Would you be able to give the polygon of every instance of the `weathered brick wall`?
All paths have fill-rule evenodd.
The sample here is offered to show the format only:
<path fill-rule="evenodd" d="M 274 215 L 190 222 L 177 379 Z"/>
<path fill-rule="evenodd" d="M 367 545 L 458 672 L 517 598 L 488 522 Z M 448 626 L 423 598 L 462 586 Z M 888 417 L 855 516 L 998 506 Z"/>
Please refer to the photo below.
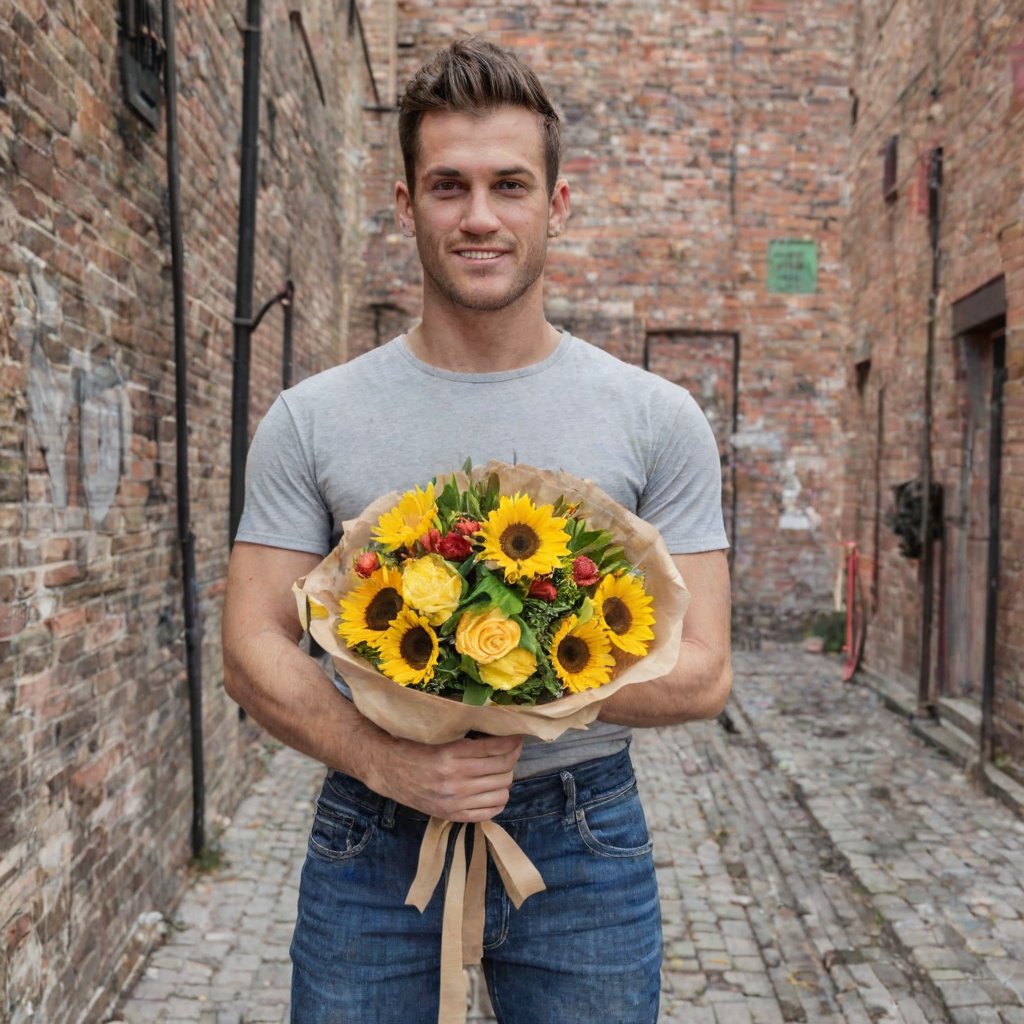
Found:
<path fill-rule="evenodd" d="M 1020 4 L 993 0 L 971 5 L 934 5 L 927 0 L 861 1 L 858 11 L 858 43 L 854 85 L 858 99 L 851 172 L 851 212 L 843 239 L 851 286 L 851 344 L 846 356 L 849 378 L 846 418 L 851 470 L 844 519 L 866 557 L 864 577 L 869 613 L 866 664 L 917 691 L 920 664 L 923 577 L 918 563 L 899 556 L 895 536 L 878 523 L 892 503 L 891 487 L 921 474 L 925 425 L 926 357 L 932 272 L 926 169 L 927 153 L 942 146 L 945 168 L 941 190 L 939 283 L 934 322 L 933 424 L 930 436 L 934 478 L 944 489 L 943 539 L 936 549 L 931 696 L 978 696 L 956 673 L 950 639 L 963 610 L 950 599 L 955 574 L 963 571 L 964 550 L 954 541 L 965 525 L 970 498 L 963 481 L 969 386 L 965 345 L 954 337 L 952 304 L 993 279 L 1005 274 L 1007 298 L 1007 371 L 1002 468 L 1001 541 L 996 659 L 998 743 L 1005 750 L 1024 754 L 1024 611 L 1021 546 L 1024 541 L 1024 358 L 1021 345 L 1024 305 L 1024 15 Z M 882 148 L 893 135 L 898 136 L 897 190 L 892 202 L 882 196 Z M 980 549 L 972 545 L 968 558 L 974 561 Z"/>
<path fill-rule="evenodd" d="M 461 34 L 475 34 L 515 48 L 540 72 L 566 119 L 566 164 L 574 205 L 569 229 L 549 250 L 548 317 L 632 362 L 643 361 L 646 342 L 654 361 L 702 398 L 715 393 L 723 405 L 738 405 L 737 430 L 727 415 L 719 441 L 735 462 L 736 510 L 734 593 L 739 628 L 800 629 L 814 613 L 829 609 L 839 560 L 840 463 L 839 404 L 842 395 L 843 291 L 839 264 L 849 123 L 848 72 L 852 45 L 852 0 L 823 0 L 797 5 L 765 1 L 521 5 L 403 0 L 398 34 L 400 86 L 433 50 Z M 379 343 L 418 316 L 415 246 L 396 233 L 390 206 L 391 182 L 383 174 L 367 186 L 368 250 L 377 330 L 353 338 L 357 348 Z M 819 270 L 814 294 L 770 294 L 766 286 L 768 242 L 788 238 L 816 242 Z M 738 394 L 733 394 L 731 374 L 714 373 L 718 352 L 731 344 L 739 336 Z M 694 357 L 695 333 L 715 347 L 715 359 Z M 398 155 L 382 143 L 382 156 L 401 174 Z"/>
<path fill-rule="evenodd" d="M 0 708 L 0 1018 L 60 1022 L 99 1019 L 148 939 L 140 914 L 173 909 L 190 855 L 190 757 L 180 567 L 176 533 L 174 372 L 164 143 L 123 102 L 117 59 L 116 3 L 9 0 L 0 7 Z M 221 692 L 220 609 L 227 554 L 230 408 L 242 60 L 241 5 L 178 3 L 179 109 L 186 264 L 191 486 L 201 617 L 209 833 L 219 814 L 231 812 L 253 768 L 254 731 Z M 301 4 L 326 96 L 322 104 L 300 37 L 289 25 L 287 5 L 269 5 L 264 15 L 256 307 L 290 277 L 296 282 L 296 379 L 336 362 L 346 353 L 345 304 L 360 292 L 358 230 L 365 69 L 359 41 L 329 2 Z M 254 337 L 251 409 L 253 426 L 281 386 L 281 315 L 274 311 Z"/>

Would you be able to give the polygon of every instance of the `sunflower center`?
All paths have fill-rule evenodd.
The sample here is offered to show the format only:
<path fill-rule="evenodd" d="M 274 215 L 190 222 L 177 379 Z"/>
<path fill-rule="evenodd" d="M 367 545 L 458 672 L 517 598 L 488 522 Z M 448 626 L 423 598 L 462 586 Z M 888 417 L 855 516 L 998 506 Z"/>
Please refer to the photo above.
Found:
<path fill-rule="evenodd" d="M 603 616 L 608 628 L 618 635 L 626 634 L 631 627 L 633 619 L 632 614 L 626 604 L 620 598 L 610 597 L 603 602 Z"/>
<path fill-rule="evenodd" d="M 590 660 L 590 651 L 586 642 L 578 637 L 569 635 L 562 640 L 558 647 L 557 657 L 561 665 L 569 672 L 576 673 L 583 671 Z"/>
<path fill-rule="evenodd" d="M 536 532 L 528 525 L 524 523 L 513 523 L 502 532 L 499 543 L 502 551 L 507 557 L 514 560 L 523 561 L 533 556 L 542 544 Z"/>
<path fill-rule="evenodd" d="M 400 647 L 401 657 L 409 666 L 416 670 L 421 670 L 427 666 L 433 653 L 433 646 L 431 638 L 425 629 L 419 625 L 405 632 L 401 640 Z"/>
<path fill-rule="evenodd" d="M 391 622 L 402 608 L 402 598 L 394 588 L 386 587 L 373 596 L 366 609 L 365 617 L 367 627 L 374 630 L 383 631 L 388 629 Z"/>

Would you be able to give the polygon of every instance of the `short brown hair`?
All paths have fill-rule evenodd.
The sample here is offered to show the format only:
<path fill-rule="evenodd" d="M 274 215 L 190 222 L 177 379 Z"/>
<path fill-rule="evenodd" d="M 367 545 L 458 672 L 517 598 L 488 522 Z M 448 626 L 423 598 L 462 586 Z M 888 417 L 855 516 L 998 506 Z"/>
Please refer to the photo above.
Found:
<path fill-rule="evenodd" d="M 399 139 L 405 167 L 407 185 L 411 195 L 414 189 L 415 163 L 419 147 L 419 127 L 425 113 L 434 110 L 469 113 L 481 115 L 502 106 L 522 107 L 538 114 L 543 120 L 544 153 L 548 193 L 553 194 L 561 159 L 560 119 L 535 72 L 512 52 L 481 39 L 471 38 L 457 41 L 438 51 L 409 81 L 399 104 Z"/>

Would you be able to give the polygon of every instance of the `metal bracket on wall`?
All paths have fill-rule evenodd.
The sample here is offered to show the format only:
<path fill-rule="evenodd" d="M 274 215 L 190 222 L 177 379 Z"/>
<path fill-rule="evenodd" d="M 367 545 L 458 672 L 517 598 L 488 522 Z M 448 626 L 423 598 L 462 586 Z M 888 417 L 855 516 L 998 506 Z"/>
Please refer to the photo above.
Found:
<path fill-rule="evenodd" d="M 302 19 L 301 9 L 298 3 L 289 3 L 289 20 L 293 30 L 297 30 L 301 37 L 322 105 L 326 106 L 325 92 L 310 40 Z"/>

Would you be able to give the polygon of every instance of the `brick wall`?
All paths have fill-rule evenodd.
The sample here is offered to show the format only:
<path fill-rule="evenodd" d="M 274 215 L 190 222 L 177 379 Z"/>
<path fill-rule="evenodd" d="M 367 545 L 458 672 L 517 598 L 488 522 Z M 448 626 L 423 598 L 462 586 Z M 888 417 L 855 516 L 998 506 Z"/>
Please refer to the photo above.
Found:
<path fill-rule="evenodd" d="M 0 713 L 0 1018 L 58 1022 L 99 1019 L 153 934 L 139 915 L 173 909 L 190 856 L 190 756 L 180 569 L 176 534 L 174 374 L 164 139 L 128 110 L 123 100 L 117 58 L 116 2 L 13 0 L 0 18 Z M 201 611 L 208 829 L 233 808 L 255 764 L 254 729 L 222 694 L 219 644 L 220 608 L 227 555 L 230 412 L 242 39 L 232 5 L 178 4 L 179 106 L 188 318 L 191 489 Z M 331 4 L 313 1 L 301 5 L 326 95 L 322 104 L 300 37 L 289 24 L 287 5 L 269 5 L 264 15 L 256 306 L 293 278 L 296 289 L 296 379 L 344 358 L 349 332 L 342 312 L 359 292 L 358 227 L 365 66 L 359 41 Z M 273 311 L 254 337 L 251 414 L 254 425 L 281 386 L 281 314 Z"/>
<path fill-rule="evenodd" d="M 929 437 L 934 478 L 945 490 L 941 540 L 936 549 L 929 696 L 979 703 L 984 580 L 988 493 L 974 493 L 987 477 L 985 437 L 991 382 L 983 363 L 991 356 L 992 342 L 955 336 L 954 304 L 996 278 L 1005 277 L 1007 378 L 1002 463 L 1001 533 L 996 657 L 998 744 L 1006 753 L 1024 754 L 1024 611 L 1021 546 L 1024 541 L 1024 425 L 1022 333 L 1024 318 L 1024 12 L 1018 4 L 995 1 L 939 7 L 924 0 L 863 1 L 858 9 L 858 41 L 854 85 L 858 100 L 851 169 L 851 212 L 843 239 L 851 286 L 851 343 L 846 356 L 849 378 L 845 411 L 851 469 L 844 520 L 865 554 L 864 579 L 869 618 L 865 663 L 917 692 L 921 662 L 923 575 L 919 562 L 899 556 L 896 537 L 879 522 L 892 505 L 891 487 L 921 474 L 925 438 L 926 360 L 933 264 L 929 237 L 927 156 L 935 146 L 943 149 L 937 297 L 934 314 L 933 422 Z M 891 137 L 898 138 L 896 187 L 889 202 L 882 195 L 882 149 Z M 979 427 L 973 452 L 967 442 L 972 417 Z"/>
<path fill-rule="evenodd" d="M 852 0 L 821 0 L 799 5 L 752 0 L 725 2 L 518 5 L 405 0 L 400 6 L 398 81 L 402 84 L 433 50 L 461 34 L 477 34 L 517 49 L 540 73 L 566 120 L 566 173 L 572 189 L 573 215 L 567 231 L 550 249 L 547 301 L 549 318 L 631 362 L 655 361 L 699 397 L 736 410 L 736 426 L 728 415 L 718 436 L 724 453 L 734 462 L 736 509 L 734 592 L 737 626 L 749 636 L 761 629 L 799 631 L 815 613 L 830 609 L 840 554 L 841 473 L 838 416 L 843 387 L 844 293 L 839 265 L 849 124 L 848 72 L 852 51 Z M 370 346 L 401 330 L 418 315 L 416 249 L 396 232 L 390 208 L 391 179 L 385 174 L 367 183 L 368 251 L 377 332 L 353 340 Z M 766 285 L 769 241 L 795 239 L 817 243 L 818 285 L 815 294 L 770 294 Z M 733 393 L 731 367 L 721 369 L 718 353 L 739 337 L 738 393 Z M 382 142 L 382 161 L 401 174 L 397 153 Z M 705 360 L 699 353 L 700 337 L 713 349 Z"/>

